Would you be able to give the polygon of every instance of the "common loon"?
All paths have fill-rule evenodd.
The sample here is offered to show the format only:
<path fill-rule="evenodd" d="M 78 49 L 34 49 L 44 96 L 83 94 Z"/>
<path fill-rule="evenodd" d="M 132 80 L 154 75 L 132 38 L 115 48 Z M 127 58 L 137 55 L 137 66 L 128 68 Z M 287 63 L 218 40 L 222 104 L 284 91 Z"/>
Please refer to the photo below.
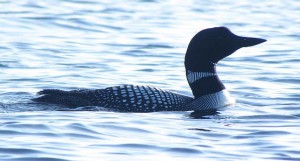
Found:
<path fill-rule="evenodd" d="M 265 39 L 245 37 L 238 36 L 234 34 L 226 27 L 215 27 L 202 30 L 193 37 L 188 46 L 185 58 L 186 77 L 193 94 L 194 98 L 150 86 L 125 85 L 110 87 L 103 89 L 85 89 L 66 91 L 55 89 L 45 89 L 39 92 L 40 97 L 32 99 L 35 100 L 33 101 L 64 105 L 70 107 L 98 106 L 115 110 L 121 112 L 145 112 L 168 111 L 204 111 L 217 110 L 220 108 L 234 103 L 234 99 L 229 94 L 226 90 L 225 87 L 219 78 L 216 72 L 216 66 L 219 61 L 235 52 L 238 48 L 253 46 L 265 42 Z"/>

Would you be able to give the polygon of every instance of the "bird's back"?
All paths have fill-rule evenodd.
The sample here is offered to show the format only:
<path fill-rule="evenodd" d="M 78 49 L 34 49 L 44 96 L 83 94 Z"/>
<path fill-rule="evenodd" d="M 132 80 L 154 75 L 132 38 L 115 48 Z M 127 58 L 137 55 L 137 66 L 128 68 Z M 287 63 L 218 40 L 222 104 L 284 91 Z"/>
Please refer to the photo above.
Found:
<path fill-rule="evenodd" d="M 35 101 L 42 102 L 52 103 L 57 104 L 61 104 L 69 107 L 90 106 L 99 106 L 113 109 L 117 111 L 124 112 L 144 112 L 167 111 L 185 111 L 190 110 L 187 104 L 193 101 L 193 98 L 172 92 L 149 86 L 123 85 L 119 86 L 109 87 L 104 89 L 88 90 L 74 90 L 70 91 L 54 90 L 49 89 L 39 92 L 42 96 L 35 99 Z"/>

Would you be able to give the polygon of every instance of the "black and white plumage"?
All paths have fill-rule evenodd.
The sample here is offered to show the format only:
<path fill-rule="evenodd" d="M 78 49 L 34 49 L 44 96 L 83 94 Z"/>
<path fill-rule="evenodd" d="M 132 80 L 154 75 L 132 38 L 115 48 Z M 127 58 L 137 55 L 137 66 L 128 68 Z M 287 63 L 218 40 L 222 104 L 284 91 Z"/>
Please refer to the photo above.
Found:
<path fill-rule="evenodd" d="M 216 73 L 206 72 L 193 72 L 188 70 L 187 73 L 187 79 L 189 83 L 193 83 L 198 80 L 205 77 L 215 76 L 217 75 Z"/>
<path fill-rule="evenodd" d="M 194 97 L 190 97 L 157 88 L 148 86 L 124 85 L 92 90 L 87 89 L 79 90 L 66 91 L 54 89 L 46 89 L 39 92 L 40 97 L 32 99 L 37 102 L 43 102 L 64 105 L 70 107 L 99 106 L 122 112 L 144 112 L 167 111 L 187 111 L 191 110 L 202 111 L 217 110 L 220 108 L 234 103 L 234 99 L 230 95 L 216 73 L 216 65 L 219 61 L 228 56 L 240 48 L 256 45 L 266 41 L 263 39 L 237 36 L 228 29 L 224 27 L 216 27 L 203 30 L 197 33 L 190 42 L 186 53 L 185 60 L 186 76 L 193 93 Z"/>
<path fill-rule="evenodd" d="M 167 111 L 182 111 L 193 110 L 185 105 L 193 100 L 193 98 L 157 88 L 148 86 L 124 85 L 120 85 L 122 86 L 117 86 L 105 88 L 106 89 L 86 90 L 87 89 L 69 91 L 55 90 L 44 90 L 39 93 L 44 95 L 44 97 L 40 97 L 38 101 L 44 102 L 48 101 L 55 102 L 58 104 L 63 104 L 70 107 L 87 106 L 99 106 L 107 108 L 111 108 L 113 104 L 113 108 L 115 111 L 126 112 L 144 112 Z"/>
<path fill-rule="evenodd" d="M 196 99 L 187 105 L 189 105 L 189 108 L 199 111 L 205 111 L 216 110 L 221 108 L 235 103 L 235 99 L 234 98 L 230 96 L 229 92 L 227 90 L 223 90 L 215 93 L 204 95 Z"/>

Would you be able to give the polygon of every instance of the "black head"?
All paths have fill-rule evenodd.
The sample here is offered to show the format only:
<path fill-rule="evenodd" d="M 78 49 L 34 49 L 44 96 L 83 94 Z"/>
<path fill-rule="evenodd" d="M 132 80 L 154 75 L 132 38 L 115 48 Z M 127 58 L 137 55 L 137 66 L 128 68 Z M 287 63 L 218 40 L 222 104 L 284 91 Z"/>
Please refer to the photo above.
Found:
<path fill-rule="evenodd" d="M 197 33 L 192 39 L 189 44 L 186 54 L 185 61 L 185 65 L 187 69 L 194 71 L 199 71 L 199 68 L 203 67 L 207 63 L 211 64 L 215 64 L 219 62 L 219 61 L 235 52 L 237 50 L 243 47 L 247 47 L 256 45 L 262 43 L 266 41 L 265 39 L 245 37 L 238 36 L 232 33 L 228 28 L 224 27 L 217 27 L 205 29 Z"/>

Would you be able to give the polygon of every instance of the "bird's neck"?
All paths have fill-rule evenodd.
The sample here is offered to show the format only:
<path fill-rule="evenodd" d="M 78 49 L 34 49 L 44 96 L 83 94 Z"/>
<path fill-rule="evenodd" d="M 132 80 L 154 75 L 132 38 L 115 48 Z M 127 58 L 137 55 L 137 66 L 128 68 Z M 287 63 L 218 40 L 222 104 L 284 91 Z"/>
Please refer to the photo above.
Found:
<path fill-rule="evenodd" d="M 200 63 L 192 68 L 190 68 L 186 67 L 186 76 L 191 89 L 195 98 L 198 98 L 205 95 L 215 93 L 221 91 L 225 89 L 225 87 L 219 78 L 216 71 L 216 64 L 212 63 Z"/>

